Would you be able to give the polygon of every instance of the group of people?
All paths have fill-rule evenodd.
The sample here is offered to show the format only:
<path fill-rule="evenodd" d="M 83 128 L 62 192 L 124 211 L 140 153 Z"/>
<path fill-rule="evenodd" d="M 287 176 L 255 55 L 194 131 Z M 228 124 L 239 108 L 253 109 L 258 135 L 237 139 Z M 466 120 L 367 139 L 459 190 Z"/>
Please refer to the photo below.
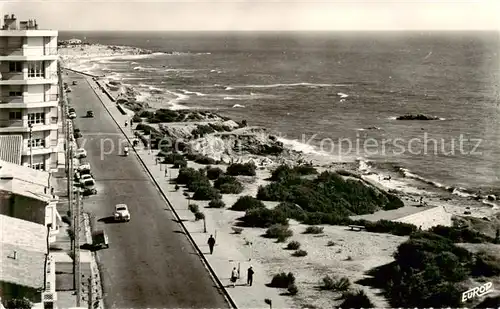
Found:
<path fill-rule="evenodd" d="M 240 276 L 239 272 L 236 267 L 233 267 L 230 279 L 232 287 L 235 287 L 236 283 Z M 247 285 L 252 286 L 253 282 L 254 271 L 252 266 L 250 266 L 247 270 Z M 213 252 L 215 245 L 216 241 L 212 234 L 210 236 L 207 242 L 208 246 L 209 246 L 210 254 L 213 254 Z"/>

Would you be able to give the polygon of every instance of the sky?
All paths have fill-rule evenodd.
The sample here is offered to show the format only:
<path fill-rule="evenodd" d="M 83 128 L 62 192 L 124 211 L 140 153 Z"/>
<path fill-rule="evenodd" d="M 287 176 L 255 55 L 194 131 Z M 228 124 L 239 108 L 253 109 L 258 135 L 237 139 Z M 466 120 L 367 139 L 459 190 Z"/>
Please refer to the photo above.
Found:
<path fill-rule="evenodd" d="M 0 0 L 0 11 L 4 14 L 16 14 L 19 20 L 36 19 L 41 28 L 63 30 L 112 30 L 135 31 L 145 30 L 178 31 L 198 31 L 202 30 L 219 31 L 282 31 L 333 30 L 337 31 L 356 30 L 500 30 L 500 0 L 452 1 L 443 0 L 383 1 L 379 0 L 343 1 L 251 0 L 228 0 L 224 1 L 206 0 L 180 0 L 176 1 L 164 0 L 111 0 L 105 1 L 83 0 Z"/>

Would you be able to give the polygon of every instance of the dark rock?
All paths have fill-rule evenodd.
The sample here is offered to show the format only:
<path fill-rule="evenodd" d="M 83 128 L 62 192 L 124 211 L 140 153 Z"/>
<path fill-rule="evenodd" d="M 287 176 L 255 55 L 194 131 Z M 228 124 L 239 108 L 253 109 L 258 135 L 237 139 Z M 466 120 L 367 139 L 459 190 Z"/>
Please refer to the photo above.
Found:
<path fill-rule="evenodd" d="M 439 120 L 440 118 L 438 117 L 426 115 L 420 114 L 413 115 L 411 114 L 406 114 L 408 115 L 399 116 L 395 119 L 398 120 Z"/>

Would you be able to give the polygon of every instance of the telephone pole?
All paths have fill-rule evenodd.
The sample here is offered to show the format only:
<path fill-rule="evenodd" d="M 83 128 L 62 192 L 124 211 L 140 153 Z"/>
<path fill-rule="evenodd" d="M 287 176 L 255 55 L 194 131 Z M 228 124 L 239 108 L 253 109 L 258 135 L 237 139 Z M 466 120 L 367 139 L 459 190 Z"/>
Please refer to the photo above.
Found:
<path fill-rule="evenodd" d="M 74 255 L 74 263 L 76 283 L 77 307 L 80 307 L 81 291 L 81 282 L 80 259 L 80 211 L 81 205 L 80 190 L 76 190 L 76 195 L 75 218 L 74 221 L 75 234 Z"/>

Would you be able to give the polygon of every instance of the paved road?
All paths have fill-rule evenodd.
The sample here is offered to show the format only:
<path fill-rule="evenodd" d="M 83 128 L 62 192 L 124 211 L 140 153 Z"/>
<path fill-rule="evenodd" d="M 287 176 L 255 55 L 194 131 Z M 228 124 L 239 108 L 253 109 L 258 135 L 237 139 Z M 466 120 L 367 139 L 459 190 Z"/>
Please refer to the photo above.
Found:
<path fill-rule="evenodd" d="M 148 307 L 185 308 L 230 308 L 185 235 L 181 233 L 181 229 L 159 193 L 134 155 L 123 157 L 118 152 L 119 141 L 124 139 L 116 125 L 101 103 L 84 78 L 74 75 L 70 75 L 65 78 L 70 81 L 78 79 L 78 84 L 73 86 L 69 98 L 79 117 L 74 120 L 75 128 L 79 128 L 83 134 L 83 140 L 98 188 L 99 194 L 84 200 L 84 210 L 95 214 L 96 228 L 105 230 L 109 238 L 110 248 L 99 251 L 98 255 L 103 265 L 103 279 L 105 295 L 105 304 L 107 308 L 144 308 Z M 125 202 L 129 207 L 131 214 L 131 221 L 127 223 L 106 223 L 100 220 L 112 215 L 114 205 Z M 96 118 L 83 118 L 87 110 L 93 110 Z M 112 143 L 116 150 L 111 154 L 103 155 L 103 152 L 109 152 Z"/>

